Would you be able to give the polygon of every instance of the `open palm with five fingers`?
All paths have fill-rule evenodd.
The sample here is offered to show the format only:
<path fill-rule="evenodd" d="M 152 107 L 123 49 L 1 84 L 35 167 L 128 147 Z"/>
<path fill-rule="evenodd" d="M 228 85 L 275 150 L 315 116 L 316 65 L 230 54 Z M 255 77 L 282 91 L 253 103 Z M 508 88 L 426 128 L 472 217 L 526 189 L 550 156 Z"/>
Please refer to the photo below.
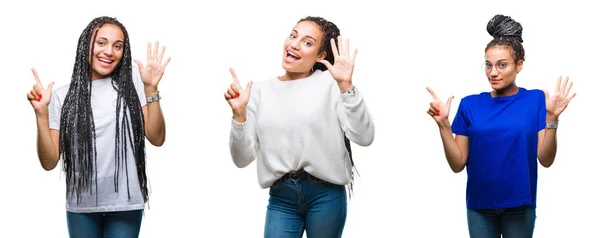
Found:
<path fill-rule="evenodd" d="M 54 82 L 50 83 L 47 88 L 44 88 L 37 73 L 35 69 L 32 68 L 32 72 L 34 76 L 36 83 L 27 95 L 27 98 L 31 104 L 33 108 L 36 113 L 47 108 L 50 102 Z"/>
<path fill-rule="evenodd" d="M 245 89 L 241 86 L 237 76 L 233 68 L 229 68 L 233 78 L 233 81 L 230 86 L 227 90 L 224 95 L 232 110 L 234 114 L 245 114 L 246 107 L 249 101 L 251 88 L 252 86 L 252 81 L 248 82 L 248 83 Z"/>
<path fill-rule="evenodd" d="M 570 101 L 574 98 L 576 94 L 574 93 L 569 95 L 573 82 L 569 82 L 569 77 L 567 77 L 563 80 L 560 76 L 557 81 L 554 95 L 550 96 L 546 90 L 543 90 L 545 96 L 547 115 L 550 117 L 549 120 L 557 120 L 560 115 L 567 107 Z"/>
<path fill-rule="evenodd" d="M 159 44 L 158 42 L 155 42 L 153 50 L 152 48 L 152 44 L 148 42 L 147 49 L 147 64 L 145 67 L 138 59 L 134 60 L 138 67 L 139 68 L 142 80 L 145 86 L 150 87 L 156 88 L 162 77 L 165 69 L 169 62 L 171 58 L 167 58 L 165 62 L 163 62 L 163 58 L 166 47 L 162 46 L 160 53 L 158 52 Z"/>
<path fill-rule="evenodd" d="M 334 38 L 331 39 L 331 46 L 334 57 L 334 65 L 330 64 L 327 60 L 318 61 L 325 65 L 332 76 L 337 82 L 343 92 L 350 90 L 352 87 L 352 76 L 354 68 L 355 59 L 357 54 L 357 50 L 356 48 L 350 56 L 349 41 L 347 38 L 344 42 L 341 36 L 338 37 L 339 50 L 336 46 Z"/>
<path fill-rule="evenodd" d="M 445 121 L 443 120 L 448 120 L 450 108 L 451 108 L 451 103 L 454 96 L 449 97 L 445 103 L 441 101 L 437 95 L 431 88 L 427 87 L 426 88 L 429 93 L 430 93 L 434 100 L 430 102 L 430 106 L 427 112 L 434 119 L 438 125 L 440 125 Z"/>

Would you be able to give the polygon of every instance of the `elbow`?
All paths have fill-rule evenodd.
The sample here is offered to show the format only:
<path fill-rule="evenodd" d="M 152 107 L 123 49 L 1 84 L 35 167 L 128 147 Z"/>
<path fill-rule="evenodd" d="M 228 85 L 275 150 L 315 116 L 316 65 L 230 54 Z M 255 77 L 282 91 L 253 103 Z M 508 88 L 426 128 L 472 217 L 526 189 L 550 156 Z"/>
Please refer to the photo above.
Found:
<path fill-rule="evenodd" d="M 360 136 L 354 137 L 358 139 L 352 141 L 356 143 L 356 144 L 363 147 L 367 147 L 371 145 L 374 141 L 374 128 L 371 128 L 370 130 L 371 132 L 363 136 Z"/>
<path fill-rule="evenodd" d="M 159 135 L 149 134 L 149 136 L 147 136 L 148 141 L 154 146 L 159 147 L 160 147 L 164 144 L 165 140 L 165 133 L 160 133 Z"/>
<path fill-rule="evenodd" d="M 545 160 L 540 157 L 540 159 L 539 160 L 541 165 L 545 168 L 550 168 L 552 165 L 554 161 L 553 159 L 545 159 Z"/>
<path fill-rule="evenodd" d="M 539 155 L 538 153 L 538 159 L 540 163 L 544 168 L 548 168 L 551 167 L 554 162 L 555 156 L 553 155 L 545 155 L 540 153 Z"/>
<path fill-rule="evenodd" d="M 156 147 L 161 147 L 164 143 L 165 140 L 164 137 L 160 140 L 149 140 L 152 145 Z"/>
<path fill-rule="evenodd" d="M 233 159 L 234 165 L 238 168 L 243 168 L 247 167 L 250 163 L 250 162 L 242 160 L 239 160 Z"/>
<path fill-rule="evenodd" d="M 55 168 L 56 168 L 57 163 L 46 163 L 42 162 L 41 164 L 42 168 L 46 171 L 51 171 Z"/>
<path fill-rule="evenodd" d="M 454 166 L 456 167 L 451 167 L 451 170 L 455 173 L 459 173 L 463 171 L 465 166 L 460 166 L 460 167 L 458 166 Z"/>

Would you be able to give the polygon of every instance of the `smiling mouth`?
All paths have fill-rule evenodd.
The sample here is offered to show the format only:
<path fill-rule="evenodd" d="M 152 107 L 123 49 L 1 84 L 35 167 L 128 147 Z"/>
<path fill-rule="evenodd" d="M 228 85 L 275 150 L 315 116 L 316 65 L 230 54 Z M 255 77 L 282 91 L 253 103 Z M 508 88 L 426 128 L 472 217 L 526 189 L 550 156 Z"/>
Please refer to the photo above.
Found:
<path fill-rule="evenodd" d="M 107 64 L 111 64 L 115 61 L 111 60 L 110 60 L 102 58 L 98 58 L 99 61 Z"/>
<path fill-rule="evenodd" d="M 289 51 L 287 51 L 287 55 L 285 56 L 290 57 L 291 57 L 295 59 L 299 59 L 301 58 L 297 55 Z"/>

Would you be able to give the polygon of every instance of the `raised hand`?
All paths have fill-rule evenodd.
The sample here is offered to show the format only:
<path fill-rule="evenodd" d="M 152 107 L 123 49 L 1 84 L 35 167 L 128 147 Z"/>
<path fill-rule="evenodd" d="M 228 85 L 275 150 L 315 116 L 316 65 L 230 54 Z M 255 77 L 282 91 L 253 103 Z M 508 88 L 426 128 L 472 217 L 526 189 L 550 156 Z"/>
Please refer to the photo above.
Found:
<path fill-rule="evenodd" d="M 232 75 L 233 81 L 230 86 L 224 94 L 225 98 L 233 110 L 234 114 L 245 114 L 246 107 L 249 101 L 250 93 L 253 81 L 249 81 L 245 89 L 242 88 L 239 81 L 237 76 L 233 68 L 229 68 Z"/>
<path fill-rule="evenodd" d="M 334 65 L 330 64 L 327 60 L 318 61 L 325 65 L 332 76 L 337 82 L 342 92 L 346 92 L 352 88 L 352 77 L 356 55 L 357 55 L 357 49 L 354 49 L 353 53 L 354 54 L 350 55 L 349 42 L 348 38 L 344 41 L 341 36 L 338 36 L 339 50 L 336 46 L 334 38 L 331 39 L 331 44 L 332 50 L 334 57 Z"/>
<path fill-rule="evenodd" d="M 34 76 L 36 83 L 27 95 L 27 98 L 36 113 L 47 108 L 50 102 L 54 82 L 50 83 L 47 88 L 44 88 L 35 69 L 31 68 L 32 72 Z"/>
<path fill-rule="evenodd" d="M 151 43 L 148 43 L 147 48 L 147 65 L 145 66 L 137 59 L 134 60 L 138 67 L 140 71 L 141 77 L 143 82 L 146 87 L 152 87 L 156 88 L 162 77 L 165 69 L 171 59 L 169 56 L 163 64 L 163 57 L 166 47 L 162 45 L 162 47 L 159 55 L 158 51 L 159 43 L 155 42 L 153 51 Z"/>
<path fill-rule="evenodd" d="M 569 77 L 567 77 L 563 80 L 560 76 L 557 81 L 554 95 L 550 96 L 548 92 L 544 89 L 543 91 L 545 95 L 546 107 L 548 117 L 548 120 L 558 120 L 559 115 L 566 109 L 570 101 L 575 97 L 576 93 L 569 95 L 573 83 L 569 81 Z"/>
<path fill-rule="evenodd" d="M 451 107 L 451 102 L 454 97 L 454 96 L 449 97 L 445 103 L 442 102 L 437 95 L 431 88 L 427 87 L 426 88 L 429 93 L 430 93 L 434 100 L 430 102 L 430 106 L 427 112 L 436 122 L 439 126 L 444 120 L 448 120 L 449 112 L 449 111 Z"/>

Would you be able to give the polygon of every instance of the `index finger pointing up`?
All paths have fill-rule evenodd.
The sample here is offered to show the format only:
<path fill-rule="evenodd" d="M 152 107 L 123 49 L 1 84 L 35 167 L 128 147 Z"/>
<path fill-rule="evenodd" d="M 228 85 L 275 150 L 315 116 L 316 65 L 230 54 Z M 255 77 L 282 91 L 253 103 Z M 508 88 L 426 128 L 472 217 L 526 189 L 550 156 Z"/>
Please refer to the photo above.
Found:
<path fill-rule="evenodd" d="M 31 70 L 33 74 L 36 81 L 36 84 L 40 85 L 41 87 L 42 85 L 42 84 L 40 80 L 36 70 L 34 69 L 36 68 L 32 68 Z"/>
<path fill-rule="evenodd" d="M 435 92 L 429 87 L 426 87 L 427 91 L 430 93 L 434 100 L 439 100 L 439 98 Z"/>
<path fill-rule="evenodd" d="M 229 68 L 230 71 L 232 75 L 234 83 L 238 84 L 239 86 L 239 81 L 237 76 L 233 68 Z"/>

